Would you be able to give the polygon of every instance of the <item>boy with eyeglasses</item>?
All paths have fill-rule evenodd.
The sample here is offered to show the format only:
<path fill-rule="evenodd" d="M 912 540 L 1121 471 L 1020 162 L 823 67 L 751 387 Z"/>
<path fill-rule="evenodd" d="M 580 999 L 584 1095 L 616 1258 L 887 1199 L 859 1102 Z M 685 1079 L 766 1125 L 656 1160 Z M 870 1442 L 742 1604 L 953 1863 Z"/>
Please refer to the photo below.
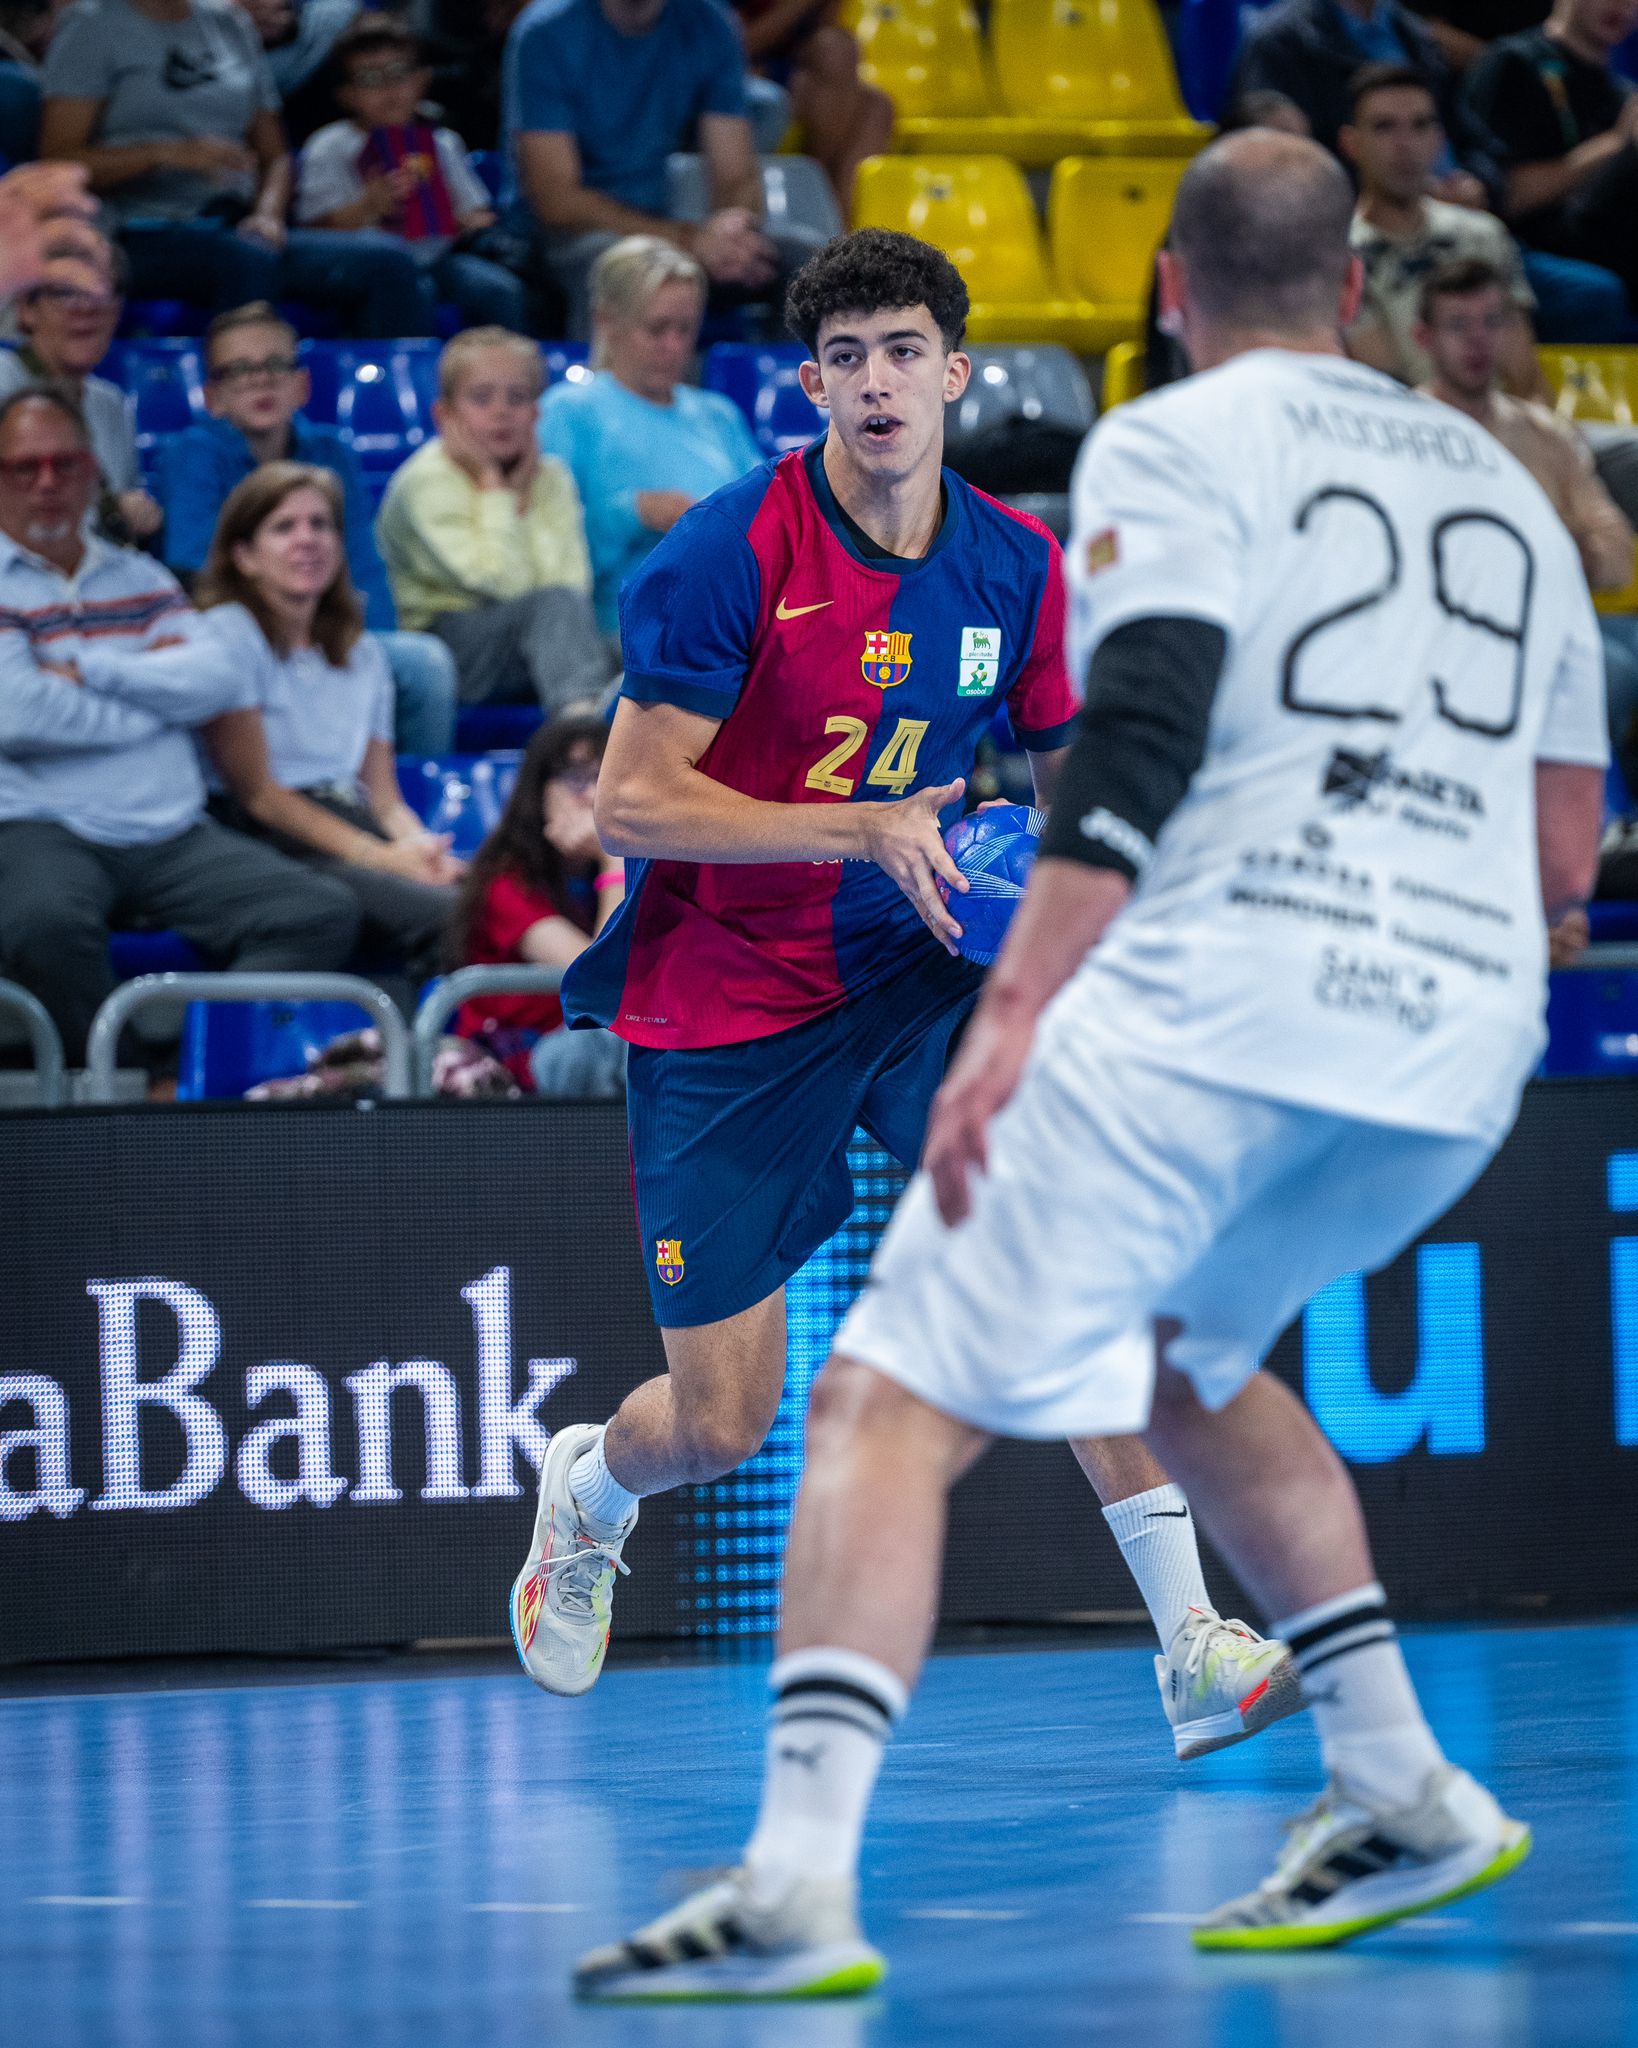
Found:
<path fill-rule="evenodd" d="M 333 53 L 334 97 L 346 116 L 315 132 L 302 153 L 295 207 L 297 221 L 309 227 L 382 230 L 404 241 L 435 284 L 439 298 L 457 306 L 467 323 L 528 331 L 533 323 L 529 287 L 497 255 L 512 239 L 493 234 L 496 215 L 460 136 L 421 117 L 421 103 L 432 86 L 432 72 L 412 31 L 389 17 L 370 13 L 342 35 Z"/>
<path fill-rule="evenodd" d="M 302 413 L 311 393 L 311 379 L 299 360 L 297 333 L 269 303 L 254 302 L 216 317 L 204 336 L 205 400 L 209 417 L 162 441 L 157 485 L 165 519 L 164 560 L 185 582 L 203 567 L 222 506 L 234 488 L 264 462 L 288 459 L 332 470 L 341 484 L 346 512 L 345 544 L 350 573 L 365 603 L 367 628 L 380 638 L 392 670 L 396 697 L 395 744 L 401 753 L 440 754 L 453 747 L 456 683 L 454 664 L 446 649 L 431 635 L 398 631 L 393 597 L 373 535 L 369 494 L 351 448 L 338 428 L 312 421 Z"/>

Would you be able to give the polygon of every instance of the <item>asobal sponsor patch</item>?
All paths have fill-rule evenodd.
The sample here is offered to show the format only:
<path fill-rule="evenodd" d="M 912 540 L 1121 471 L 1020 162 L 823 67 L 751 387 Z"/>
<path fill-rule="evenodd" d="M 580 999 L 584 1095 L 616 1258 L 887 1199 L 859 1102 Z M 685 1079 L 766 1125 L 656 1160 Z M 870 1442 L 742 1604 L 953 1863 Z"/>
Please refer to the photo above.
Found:
<path fill-rule="evenodd" d="M 965 697 L 989 695 L 996 687 L 1000 676 L 1002 656 L 1002 637 L 998 628 L 985 625 L 962 628 L 958 664 L 958 695 Z"/>

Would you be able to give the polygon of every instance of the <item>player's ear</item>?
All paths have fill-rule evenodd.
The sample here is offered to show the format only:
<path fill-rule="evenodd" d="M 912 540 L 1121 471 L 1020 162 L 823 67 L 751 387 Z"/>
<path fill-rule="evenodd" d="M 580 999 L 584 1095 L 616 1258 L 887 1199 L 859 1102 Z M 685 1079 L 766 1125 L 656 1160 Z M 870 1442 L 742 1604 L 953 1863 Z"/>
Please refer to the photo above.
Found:
<path fill-rule="evenodd" d="M 1365 288 L 1365 274 L 1363 262 L 1356 256 L 1351 259 L 1342 292 L 1339 308 L 1339 324 L 1345 330 L 1355 324 L 1359 315 Z"/>
<path fill-rule="evenodd" d="M 1174 336 L 1178 335 L 1184 306 L 1184 274 L 1176 256 L 1169 248 L 1161 247 L 1156 258 L 1160 324 L 1163 331 Z"/>
<path fill-rule="evenodd" d="M 972 364 L 970 356 L 958 349 L 950 352 L 946 359 L 943 397 L 946 403 L 951 403 L 960 398 L 966 389 L 971 376 Z"/>
<path fill-rule="evenodd" d="M 810 359 L 799 366 L 798 373 L 799 381 L 805 394 L 818 409 L 829 412 L 829 405 L 824 386 L 822 371 L 817 363 Z"/>

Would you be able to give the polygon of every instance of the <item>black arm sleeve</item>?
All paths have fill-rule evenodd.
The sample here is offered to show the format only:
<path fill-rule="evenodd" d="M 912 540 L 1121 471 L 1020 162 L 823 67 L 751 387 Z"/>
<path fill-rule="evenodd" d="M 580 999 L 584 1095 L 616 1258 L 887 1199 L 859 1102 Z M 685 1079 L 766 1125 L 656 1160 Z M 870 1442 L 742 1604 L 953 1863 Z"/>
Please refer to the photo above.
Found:
<path fill-rule="evenodd" d="M 1079 732 L 1061 772 L 1040 850 L 1043 856 L 1067 858 L 1136 878 L 1148 864 L 1156 837 L 1183 797 L 1203 758 L 1211 710 L 1227 651 L 1227 635 L 1221 627 L 1195 618 L 1151 617 L 1120 626 L 1105 639 L 1092 659 Z"/>

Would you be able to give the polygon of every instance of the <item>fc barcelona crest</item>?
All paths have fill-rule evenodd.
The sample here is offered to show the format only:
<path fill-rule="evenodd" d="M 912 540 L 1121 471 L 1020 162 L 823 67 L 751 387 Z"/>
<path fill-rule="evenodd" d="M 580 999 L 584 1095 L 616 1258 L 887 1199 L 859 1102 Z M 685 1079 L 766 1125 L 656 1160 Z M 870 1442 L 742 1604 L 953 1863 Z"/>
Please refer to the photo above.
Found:
<path fill-rule="evenodd" d="M 902 684 L 907 678 L 912 664 L 910 632 L 874 631 L 865 634 L 861 662 L 862 675 L 866 682 L 883 690 Z"/>
<path fill-rule="evenodd" d="M 681 1240 L 658 1239 L 656 1243 L 656 1269 L 661 1282 L 671 1287 L 678 1284 L 684 1276 L 684 1262 Z"/>

